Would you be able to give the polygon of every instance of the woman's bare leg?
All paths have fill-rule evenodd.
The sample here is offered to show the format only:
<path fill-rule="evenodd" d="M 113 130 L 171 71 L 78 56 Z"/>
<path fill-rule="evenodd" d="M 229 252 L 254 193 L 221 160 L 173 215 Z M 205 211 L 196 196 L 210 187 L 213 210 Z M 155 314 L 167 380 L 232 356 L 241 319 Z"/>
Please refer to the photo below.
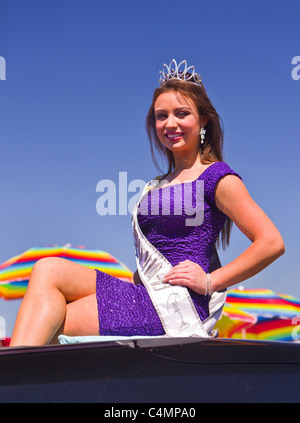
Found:
<path fill-rule="evenodd" d="M 79 331 L 81 323 L 85 322 L 85 335 L 93 334 L 98 323 L 98 319 L 97 306 L 95 294 L 96 286 L 96 271 L 64 259 L 50 257 L 38 261 L 34 266 L 26 292 L 18 313 L 10 345 L 13 346 L 36 345 L 41 345 L 48 344 L 61 327 L 65 327 L 66 332 L 76 334 L 76 324 Z M 84 313 L 89 312 L 89 319 L 85 319 Z M 68 303 L 74 301 L 74 305 Z"/>
<path fill-rule="evenodd" d="M 99 331 L 98 312 L 96 294 L 92 294 L 67 304 L 66 309 L 66 314 L 63 323 L 56 334 L 54 336 L 51 341 L 51 344 L 55 344 L 59 343 L 58 336 L 62 334 L 70 336 L 78 336 L 95 335 L 99 335 Z"/>

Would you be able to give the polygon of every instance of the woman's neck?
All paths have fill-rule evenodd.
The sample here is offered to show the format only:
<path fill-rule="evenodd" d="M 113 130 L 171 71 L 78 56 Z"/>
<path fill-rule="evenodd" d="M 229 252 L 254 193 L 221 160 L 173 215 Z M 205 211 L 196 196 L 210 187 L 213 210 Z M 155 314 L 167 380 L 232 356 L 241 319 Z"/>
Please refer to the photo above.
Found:
<path fill-rule="evenodd" d="M 172 173 L 177 173 L 177 174 L 183 171 L 189 171 L 193 169 L 196 169 L 201 168 L 201 159 L 200 154 L 198 151 L 197 154 L 189 154 L 183 155 L 182 153 L 179 157 L 179 155 L 174 155 L 174 159 L 175 165 L 174 169 Z"/>

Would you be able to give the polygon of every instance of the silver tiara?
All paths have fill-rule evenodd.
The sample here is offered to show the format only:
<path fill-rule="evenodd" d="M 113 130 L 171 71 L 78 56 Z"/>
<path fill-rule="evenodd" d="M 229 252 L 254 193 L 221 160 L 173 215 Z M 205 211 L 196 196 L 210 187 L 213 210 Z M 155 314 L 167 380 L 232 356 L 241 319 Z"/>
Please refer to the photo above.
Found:
<path fill-rule="evenodd" d="M 202 85 L 201 77 L 195 71 L 195 67 L 193 66 L 188 67 L 185 59 L 177 65 L 176 59 L 172 59 L 169 66 L 165 64 L 163 66 L 163 70 L 159 72 L 160 74 L 159 82 L 161 86 L 165 84 L 168 80 L 173 79 L 178 79 L 195 83 L 200 86 Z"/>

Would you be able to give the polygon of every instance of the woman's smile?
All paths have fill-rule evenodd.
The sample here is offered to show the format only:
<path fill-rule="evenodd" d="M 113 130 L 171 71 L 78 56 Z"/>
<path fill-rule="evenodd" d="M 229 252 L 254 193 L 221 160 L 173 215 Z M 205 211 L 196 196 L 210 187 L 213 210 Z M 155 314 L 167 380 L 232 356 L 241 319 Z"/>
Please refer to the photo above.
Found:
<path fill-rule="evenodd" d="M 182 138 L 184 134 L 181 132 L 167 132 L 166 131 L 165 136 L 168 140 L 175 141 L 176 141 Z"/>

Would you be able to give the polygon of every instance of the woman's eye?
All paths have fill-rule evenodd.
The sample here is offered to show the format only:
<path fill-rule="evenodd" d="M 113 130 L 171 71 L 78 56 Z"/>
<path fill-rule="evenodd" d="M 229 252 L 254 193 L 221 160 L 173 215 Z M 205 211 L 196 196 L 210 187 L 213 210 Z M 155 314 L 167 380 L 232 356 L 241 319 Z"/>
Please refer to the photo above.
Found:
<path fill-rule="evenodd" d="M 180 117 L 184 117 L 189 115 L 189 112 L 185 111 L 182 111 L 178 113 L 179 118 Z"/>
<path fill-rule="evenodd" d="M 167 117 L 167 115 L 163 113 L 160 113 L 156 115 L 156 120 L 160 120 L 168 118 Z"/>

